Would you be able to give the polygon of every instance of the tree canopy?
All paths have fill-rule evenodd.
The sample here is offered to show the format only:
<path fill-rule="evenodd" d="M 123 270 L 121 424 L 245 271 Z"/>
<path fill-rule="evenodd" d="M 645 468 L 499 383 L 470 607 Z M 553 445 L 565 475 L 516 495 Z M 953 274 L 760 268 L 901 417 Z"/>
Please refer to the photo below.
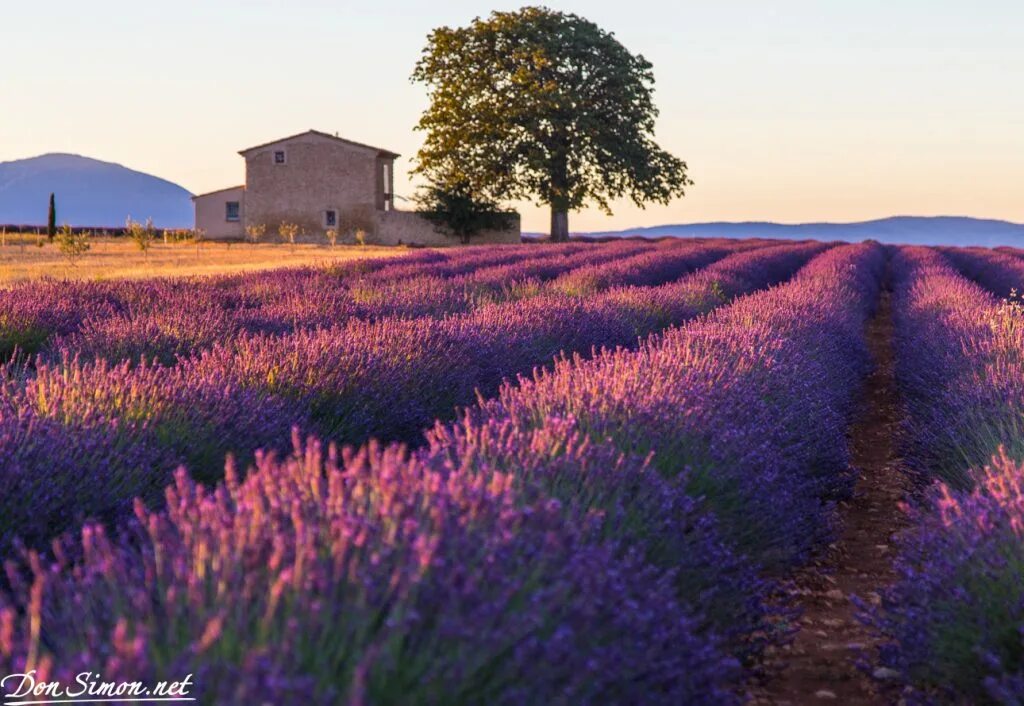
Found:
<path fill-rule="evenodd" d="M 562 240 L 568 237 L 568 212 L 591 202 L 609 214 L 611 201 L 626 197 L 641 206 L 648 202 L 668 203 L 689 185 L 686 163 L 661 149 L 652 139 L 658 111 L 653 102 L 653 67 L 643 56 L 631 54 L 613 35 L 584 18 L 540 7 L 527 7 L 514 12 L 498 12 L 460 28 L 441 27 L 433 31 L 411 78 L 428 87 L 430 104 L 416 127 L 427 134 L 414 169 L 436 188 L 465 194 L 473 202 L 488 204 L 531 198 L 552 208 L 552 240 Z"/>
<path fill-rule="evenodd" d="M 441 231 L 459 237 L 463 243 L 468 243 L 472 237 L 488 230 L 503 230 L 511 227 L 515 220 L 515 214 L 504 211 L 495 203 L 479 201 L 466 183 L 451 183 L 443 186 L 432 184 L 423 187 L 417 197 L 421 214 Z"/>

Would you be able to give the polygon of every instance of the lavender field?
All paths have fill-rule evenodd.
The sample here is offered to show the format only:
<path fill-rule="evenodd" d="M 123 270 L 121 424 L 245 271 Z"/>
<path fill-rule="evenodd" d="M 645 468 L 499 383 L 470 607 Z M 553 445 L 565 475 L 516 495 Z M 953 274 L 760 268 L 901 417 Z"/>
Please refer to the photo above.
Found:
<path fill-rule="evenodd" d="M 406 256 L 208 278 L 31 282 L 0 290 L 0 672 L 68 682 L 86 670 L 130 682 L 191 678 L 203 704 L 455 704 L 1024 703 L 1024 302 L 1024 251 L 827 243 L 703 239 L 420 250 Z M 891 396 L 890 417 L 878 417 L 884 395 Z"/>

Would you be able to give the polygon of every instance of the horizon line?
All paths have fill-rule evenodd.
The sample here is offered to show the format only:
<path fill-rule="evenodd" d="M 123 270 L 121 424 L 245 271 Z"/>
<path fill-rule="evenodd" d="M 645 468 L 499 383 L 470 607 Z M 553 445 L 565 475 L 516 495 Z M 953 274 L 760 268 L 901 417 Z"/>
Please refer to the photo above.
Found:
<path fill-rule="evenodd" d="M 947 214 L 929 215 L 896 214 L 850 221 L 837 221 L 817 220 L 796 222 L 767 220 L 719 220 L 669 223 L 644 226 L 633 226 L 612 230 L 590 231 L 569 231 L 577 234 L 613 233 L 651 230 L 661 228 L 731 225 L 739 226 L 766 225 L 788 227 L 813 226 L 853 226 L 905 219 L 926 220 L 965 220 L 1005 224 L 1024 228 L 1024 221 L 1019 222 L 1005 219 L 981 216 L 959 215 Z"/>

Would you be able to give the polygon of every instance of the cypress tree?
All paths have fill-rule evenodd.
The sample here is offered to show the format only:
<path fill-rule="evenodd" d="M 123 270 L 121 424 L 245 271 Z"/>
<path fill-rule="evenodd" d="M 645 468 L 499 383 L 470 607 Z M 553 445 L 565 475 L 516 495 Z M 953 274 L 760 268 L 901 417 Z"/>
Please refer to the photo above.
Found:
<path fill-rule="evenodd" d="M 56 218 L 55 197 L 54 193 L 51 192 L 49 199 L 47 231 L 48 240 L 52 243 L 56 234 Z"/>

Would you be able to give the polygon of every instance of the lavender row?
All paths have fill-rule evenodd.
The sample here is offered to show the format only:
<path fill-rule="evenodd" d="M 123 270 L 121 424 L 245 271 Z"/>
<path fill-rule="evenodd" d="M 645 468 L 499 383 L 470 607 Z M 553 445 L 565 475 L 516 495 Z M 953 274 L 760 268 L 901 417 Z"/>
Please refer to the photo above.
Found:
<path fill-rule="evenodd" d="M 662 287 L 636 287 L 611 290 L 602 295 L 586 298 L 552 294 L 506 304 L 484 306 L 469 314 L 441 319 L 387 319 L 326 329 L 304 330 L 285 336 L 240 336 L 225 345 L 218 345 L 181 364 L 202 378 L 229 380 L 241 387 L 293 400 L 309 411 L 314 430 L 323 437 L 357 445 L 372 436 L 387 440 L 414 441 L 434 419 L 451 417 L 457 407 L 472 403 L 478 394 L 490 397 L 503 381 L 549 363 L 562 352 L 587 354 L 595 347 L 630 346 L 640 337 L 704 312 L 733 297 L 784 280 L 824 245 L 785 245 L 729 256 L 682 280 Z M 672 267 L 686 271 L 695 262 L 713 259 L 704 247 L 672 259 Z"/>
<path fill-rule="evenodd" d="M 426 454 L 444 454 L 453 466 L 481 458 L 541 486 L 566 506 L 578 506 L 605 519 L 604 537 L 639 549 L 650 564 L 673 573 L 678 600 L 701 616 L 703 628 L 736 657 L 750 659 L 769 643 L 787 638 L 779 621 L 789 610 L 778 602 L 775 584 L 760 577 L 801 561 L 812 543 L 830 538 L 831 499 L 848 496 L 854 479 L 846 459 L 845 424 L 867 362 L 862 326 L 873 308 L 885 258 L 877 244 L 835 248 L 813 259 L 790 284 L 744 298 L 694 322 L 651 338 L 638 351 L 605 351 L 590 361 L 568 360 L 515 386 L 505 385 L 498 397 L 467 411 L 456 424 L 435 426 Z M 550 447 L 536 439 L 569 438 L 643 465 L 644 476 L 566 473 L 548 458 L 539 463 L 512 442 L 518 440 L 531 449 Z"/>
<path fill-rule="evenodd" d="M 939 251 L 905 247 L 894 258 L 897 370 L 909 417 L 906 430 L 908 461 L 925 482 L 939 478 L 912 512 L 914 526 L 900 539 L 895 564 L 899 578 L 885 594 L 882 608 L 869 611 L 868 618 L 888 642 L 881 655 L 883 663 L 912 688 L 919 700 L 944 703 L 1020 703 L 1024 688 L 1024 471 L 1018 462 L 1024 452 L 1024 357 L 1024 317 L 1019 303 L 1000 301 L 976 284 L 962 277 Z M 976 270 L 971 275 L 993 289 L 1002 273 Z M 964 269 L 996 258 L 967 259 L 963 252 L 950 256 Z"/>
<path fill-rule="evenodd" d="M 930 248 L 902 248 L 894 259 L 897 378 L 910 412 L 906 437 L 909 464 L 927 481 L 935 477 L 964 489 L 972 484 L 969 468 L 983 466 L 996 452 L 1000 443 L 1013 444 L 1024 432 L 1012 426 L 1020 411 L 1014 404 L 1019 382 L 1015 379 L 1014 370 L 1004 367 L 1021 347 L 1014 326 L 1017 305 L 999 300 L 980 285 L 965 278 L 952 265 L 952 258 Z M 1023 446 L 1016 446 L 1015 453 L 1024 452 Z"/>
<path fill-rule="evenodd" d="M 732 296 L 785 279 L 823 245 L 788 245 L 734 255 L 691 277 L 660 288 L 627 288 L 589 299 L 560 296 L 538 297 L 523 303 L 485 307 L 471 315 L 441 319 L 355 321 L 342 327 L 301 331 L 283 336 L 243 336 L 172 367 L 84 361 L 66 357 L 56 362 L 38 361 L 33 370 L 11 363 L 3 375 L 0 460 L 10 492 L 0 497 L 0 547 L 16 534 L 33 545 L 85 516 L 100 517 L 123 515 L 135 495 L 153 500 L 176 463 L 185 463 L 201 481 L 219 475 L 225 453 L 287 446 L 287 431 L 293 424 L 345 443 L 359 443 L 370 437 L 413 441 L 437 418 L 452 417 L 457 406 L 471 404 L 478 393 L 493 393 L 503 379 L 548 363 L 562 351 L 589 351 L 592 346 L 633 344 L 638 336 L 709 310 Z M 82 474 L 104 478 L 103 489 L 83 496 L 77 484 Z"/>
<path fill-rule="evenodd" d="M 435 258 L 424 268 L 424 261 L 388 258 L 382 266 L 374 266 L 371 271 L 367 271 L 357 263 L 340 266 L 338 274 L 348 277 L 354 273 L 361 278 L 383 282 L 425 276 L 447 278 L 465 275 L 480 269 L 521 261 L 549 257 L 553 254 L 571 253 L 586 249 L 586 244 L 579 243 L 558 244 L 550 247 L 531 245 L 503 246 L 482 246 L 435 251 Z"/>
<path fill-rule="evenodd" d="M 366 284 L 361 281 L 350 282 L 344 290 L 332 288 L 322 275 L 275 282 L 288 295 L 271 299 L 261 292 L 261 302 L 238 306 L 211 295 L 203 287 L 184 290 L 176 308 L 134 307 L 125 314 L 89 318 L 70 336 L 58 336 L 48 344 L 46 354 L 52 358 L 72 352 L 86 358 L 103 358 L 113 361 L 151 359 L 170 365 L 179 358 L 246 334 L 284 335 L 296 331 L 340 326 L 347 321 L 372 321 L 446 316 L 470 312 L 491 303 L 522 302 L 547 292 L 534 267 L 554 261 L 561 266 L 556 272 L 572 272 L 574 268 L 612 272 L 602 280 L 609 287 L 621 281 L 655 284 L 677 277 L 733 251 L 737 246 L 717 247 L 679 243 L 657 250 L 654 257 L 636 254 L 635 244 L 588 250 L 565 258 L 555 255 L 499 267 L 505 282 L 499 290 L 473 279 L 426 276 L 390 283 Z M 642 245 L 639 252 L 652 249 L 650 245 Z M 491 267 L 476 271 L 485 274 Z"/>
<path fill-rule="evenodd" d="M 0 541 L 17 531 L 29 540 L 81 518 L 79 513 L 99 514 L 122 513 L 134 495 L 150 497 L 166 482 L 166 470 L 183 461 L 196 471 L 219 469 L 225 452 L 259 445 L 281 446 L 284 432 L 293 423 L 308 424 L 308 407 L 303 400 L 269 399 L 259 391 L 241 391 L 227 380 L 192 370 L 169 370 L 157 365 L 132 369 L 127 363 L 83 365 L 65 355 L 54 362 L 38 364 L 36 374 L 13 365 L 6 371 L 3 454 L 10 493 L 4 494 L 11 507 L 0 524 Z M 38 503 L 21 501 L 33 493 L 40 467 L 52 467 L 54 477 L 75 478 L 75 469 L 84 468 L 105 481 L 95 495 L 82 497 L 72 485 L 58 482 L 47 488 Z M 162 341 L 153 331 L 127 328 L 122 336 L 109 336 L 105 345 L 115 359 L 131 359 L 129 346 L 154 346 Z M 185 328 L 204 321 L 213 337 L 230 330 L 223 314 L 207 318 L 198 315 L 208 291 L 198 291 L 191 300 L 194 304 L 176 312 Z M 392 324 L 414 335 L 406 338 L 402 354 L 419 349 L 416 332 L 439 327 Z M 295 273 L 275 273 L 275 278 L 296 286 L 296 300 L 308 304 L 311 299 L 297 285 Z M 388 324 L 372 328 L 384 337 L 375 343 L 384 354 L 399 341 L 388 341 Z M 456 401 L 471 402 L 473 386 L 458 387 L 461 397 L 451 399 L 446 409 L 452 409 Z M 421 410 L 407 429 L 420 429 L 434 418 Z M 412 359 L 404 369 L 415 378 Z M 389 416 L 378 406 L 375 411 L 377 418 Z M 344 350 L 329 350 L 330 355 L 345 355 Z M 433 364 L 446 365 L 441 356 Z M 533 320 L 542 314 L 535 308 Z M 549 358 L 558 350 L 546 351 Z"/>
<path fill-rule="evenodd" d="M 617 251 L 625 256 L 646 250 L 675 247 L 679 242 L 670 239 L 657 242 L 644 240 L 616 241 L 599 245 L 580 243 L 540 246 L 536 245 L 508 246 L 497 248 L 490 246 L 474 247 L 444 251 L 435 255 L 444 259 L 432 259 L 426 264 L 422 258 L 416 260 L 400 259 L 388 259 L 381 263 L 373 263 L 368 271 L 357 262 L 338 266 L 338 273 L 350 278 L 354 274 L 376 283 L 421 277 L 452 278 L 471 278 L 478 273 L 486 276 L 486 270 L 494 270 L 507 265 L 545 260 L 555 255 L 569 256 L 598 250 L 613 252 Z M 686 243 L 701 245 L 721 245 L 739 242 L 720 238 L 698 239 L 686 239 Z M 745 241 L 747 247 L 753 247 L 766 242 L 754 239 Z"/>
<path fill-rule="evenodd" d="M 280 461 L 262 454 L 243 480 L 231 469 L 217 490 L 207 490 L 180 472 L 161 513 L 136 507 L 136 519 L 114 536 L 88 524 L 79 543 L 62 547 L 53 561 L 32 555 L 26 565 L 9 567 L 10 590 L 0 598 L 0 668 L 16 672 L 39 668 L 41 679 L 72 675 L 87 665 L 108 677 L 156 678 L 179 671 L 195 673 L 202 701 L 230 704 L 259 699 L 309 703 L 732 703 L 738 663 L 725 654 L 755 639 L 725 629 L 731 618 L 714 612 L 734 608 L 732 620 L 747 628 L 764 626 L 770 587 L 755 574 L 755 566 L 730 549 L 695 489 L 685 468 L 670 469 L 657 449 L 653 467 L 643 446 L 627 446 L 622 435 L 606 434 L 621 389 L 642 386 L 667 393 L 687 368 L 716 369 L 703 384 L 730 389 L 758 380 L 780 395 L 801 375 L 813 380 L 836 351 L 845 377 L 857 374 L 856 329 L 869 307 L 881 257 L 876 246 L 848 246 L 819 256 L 792 284 L 739 301 L 716 315 L 673 332 L 635 353 L 612 352 L 577 367 L 585 378 L 619 360 L 622 372 L 607 379 L 608 418 L 599 421 L 600 404 L 578 416 L 524 400 L 523 416 L 515 413 L 512 388 L 452 425 L 435 427 L 428 445 L 410 454 L 392 446 L 323 454 L 318 444 L 296 440 L 294 454 Z M 688 410 L 669 395 L 657 415 L 678 422 L 653 442 L 675 448 L 680 433 L 691 429 Z M 703 436 L 750 439 L 743 415 L 726 420 L 733 433 L 706 417 Z M 533 389 L 571 376 L 567 364 L 533 382 Z M 815 421 L 801 431 L 803 439 L 830 429 Z M 629 367 L 632 357 L 657 364 L 647 371 Z M 841 410 L 845 394 L 824 395 Z M 818 404 L 804 404 L 803 413 L 814 420 Z M 636 431 L 638 423 L 620 417 L 626 428 Z M 737 476 L 725 462 L 716 472 Z M 807 395 L 807 382 L 793 388 Z"/>
<path fill-rule="evenodd" d="M 420 276 L 413 279 L 382 279 L 371 282 L 354 275 L 344 279 L 333 269 L 308 268 L 195 280 L 153 280 L 138 282 L 85 283 L 51 282 L 23 285 L 0 294 L 0 355 L 8 357 L 15 348 L 31 353 L 45 347 L 49 355 L 59 357 L 62 348 L 71 348 L 88 357 L 105 357 L 113 362 L 147 355 L 169 364 L 179 355 L 226 340 L 240 332 L 288 332 L 298 328 L 335 325 L 349 318 L 380 318 L 386 316 L 443 315 L 472 308 L 488 301 L 518 298 L 536 292 L 545 275 L 554 277 L 570 269 L 630 256 L 654 246 L 624 242 L 606 247 L 580 246 L 553 249 L 531 248 L 529 258 L 517 253 L 512 264 L 483 267 L 468 275 L 446 278 L 431 273 L 435 265 L 417 265 Z M 487 280 L 475 281 L 472 273 L 486 274 L 495 270 L 505 279 L 501 288 L 487 286 Z M 558 268 L 537 270 L 552 262 L 559 264 Z"/>
<path fill-rule="evenodd" d="M 789 285 L 743 299 L 701 321 L 651 339 L 638 350 L 603 353 L 591 361 L 565 361 L 516 387 L 506 385 L 497 399 L 483 405 L 487 417 L 505 417 L 520 425 L 538 424 L 551 415 L 572 419 L 593 439 L 613 439 L 622 449 L 643 455 L 653 453 L 652 464 L 668 477 L 685 476 L 685 484 L 714 510 L 731 541 L 769 567 L 784 567 L 800 561 L 815 542 L 829 537 L 831 512 L 826 500 L 847 497 L 854 481 L 847 465 L 844 431 L 852 400 L 867 362 L 861 327 L 873 307 L 884 256 L 880 247 L 863 246 L 835 250 L 818 257 Z"/>
<path fill-rule="evenodd" d="M 813 542 L 828 539 L 831 520 L 829 500 L 849 494 L 853 479 L 846 458 L 845 423 L 867 362 L 862 329 L 872 307 L 885 260 L 881 247 L 864 245 L 833 249 L 813 259 L 790 284 L 746 297 L 699 320 L 650 339 L 637 350 L 604 351 L 591 360 L 564 360 L 553 370 L 502 388 L 498 397 L 467 411 L 456 424 L 434 426 L 425 454 L 445 456 L 454 468 L 483 460 L 540 486 L 567 506 L 579 506 L 606 519 L 602 532 L 611 540 L 639 547 L 649 563 L 674 573 L 678 599 L 702 616 L 704 626 L 738 657 L 751 657 L 768 642 L 784 638 L 774 620 L 787 611 L 774 600 L 774 586 L 760 577 L 764 570 L 782 569 L 801 560 Z M 554 459 L 552 439 L 580 440 L 610 457 L 619 454 L 645 469 L 642 475 L 565 472 Z"/>
<path fill-rule="evenodd" d="M 91 282 L 44 281 L 18 285 L 0 292 L 0 356 L 8 357 L 15 348 L 30 352 L 37 351 L 52 334 L 71 334 L 85 321 L 97 321 L 113 316 L 129 317 L 151 313 L 167 313 L 170 328 L 187 322 L 180 312 L 194 309 L 199 316 L 208 316 L 210 311 L 229 312 L 276 304 L 282 299 L 310 297 L 313 302 L 338 299 L 347 289 L 348 283 L 372 277 L 381 282 L 388 282 L 390 277 L 405 277 L 406 268 L 412 268 L 421 276 L 444 276 L 463 273 L 500 263 L 547 257 L 585 247 L 575 244 L 548 250 L 531 246 L 516 246 L 507 248 L 469 249 L 447 253 L 429 251 L 396 258 L 361 260 L 325 268 L 300 268 L 208 278 L 158 279 L 139 281 Z"/>
<path fill-rule="evenodd" d="M 1009 253 L 980 248 L 943 248 L 942 252 L 955 267 L 964 275 L 1001 298 L 1010 297 L 1012 292 L 1024 293 L 1024 259 Z"/>
<path fill-rule="evenodd" d="M 585 243 L 567 243 L 544 248 L 533 245 L 482 246 L 435 250 L 423 250 L 406 254 L 401 257 L 391 257 L 358 259 L 331 264 L 328 268 L 332 275 L 344 280 L 369 279 L 381 282 L 419 276 L 431 276 L 444 278 L 462 276 L 478 270 L 523 260 L 548 257 L 552 255 L 576 252 L 586 249 Z M 249 279 L 266 273 L 249 273 L 238 277 Z"/>
<path fill-rule="evenodd" d="M 0 596 L 0 668 L 11 674 L 37 669 L 37 678 L 70 680 L 80 671 L 100 671 L 107 680 L 159 680 L 176 673 L 192 674 L 200 702 L 231 705 L 258 702 L 320 704 L 349 703 L 735 703 L 723 684 L 737 668 L 700 629 L 698 620 L 676 601 L 671 580 L 643 563 L 635 553 L 600 540 L 597 517 L 577 516 L 538 490 L 483 462 L 464 469 L 408 457 L 397 449 L 370 449 L 342 458 L 311 441 L 280 462 L 264 456 L 242 481 L 230 470 L 225 484 L 210 492 L 181 473 L 167 493 L 167 513 L 155 513 L 137 506 L 137 521 L 114 537 L 92 524 L 53 563 L 32 555 L 26 567 L 9 567 L 10 593 Z M 603 469 L 602 459 L 580 446 L 562 457 L 566 468 Z"/>
<path fill-rule="evenodd" d="M 628 258 L 622 258 L 609 262 L 596 263 L 566 271 L 551 282 L 547 289 L 553 292 L 581 296 L 589 296 L 616 286 L 656 286 L 676 279 L 681 275 L 680 266 L 692 270 L 707 264 L 721 255 L 764 246 L 760 241 L 740 241 L 691 244 L 684 241 L 684 246 L 672 243 L 664 243 L 652 250 L 641 251 Z M 693 257 L 699 252 L 705 256 L 698 260 Z"/>
<path fill-rule="evenodd" d="M 414 318 L 424 316 L 436 317 L 469 312 L 484 305 L 525 300 L 542 294 L 590 295 L 612 287 L 633 285 L 652 286 L 676 279 L 727 254 L 760 245 L 745 243 L 699 244 L 686 241 L 677 241 L 656 246 L 627 243 L 604 246 L 566 258 L 557 270 L 550 266 L 555 257 L 499 267 L 500 285 L 496 284 L 490 267 L 467 276 L 444 280 L 434 277 L 417 277 L 384 285 L 355 283 L 350 289 L 356 307 L 350 317 L 374 320 L 389 317 Z M 577 274 L 586 284 L 581 287 L 572 287 Z M 323 325 L 338 324 L 344 317 L 337 317 L 332 321 L 324 321 Z M 540 275 L 556 275 L 549 283 Z"/>
<path fill-rule="evenodd" d="M 610 244 L 614 247 L 579 247 L 539 259 L 533 259 L 527 262 L 518 262 L 481 268 L 467 274 L 452 278 L 455 282 L 480 292 L 501 291 L 507 288 L 510 282 L 525 281 L 545 282 L 576 268 L 597 265 L 657 249 L 658 245 L 645 241 L 627 241 Z M 659 247 L 667 247 L 668 243 Z"/>

